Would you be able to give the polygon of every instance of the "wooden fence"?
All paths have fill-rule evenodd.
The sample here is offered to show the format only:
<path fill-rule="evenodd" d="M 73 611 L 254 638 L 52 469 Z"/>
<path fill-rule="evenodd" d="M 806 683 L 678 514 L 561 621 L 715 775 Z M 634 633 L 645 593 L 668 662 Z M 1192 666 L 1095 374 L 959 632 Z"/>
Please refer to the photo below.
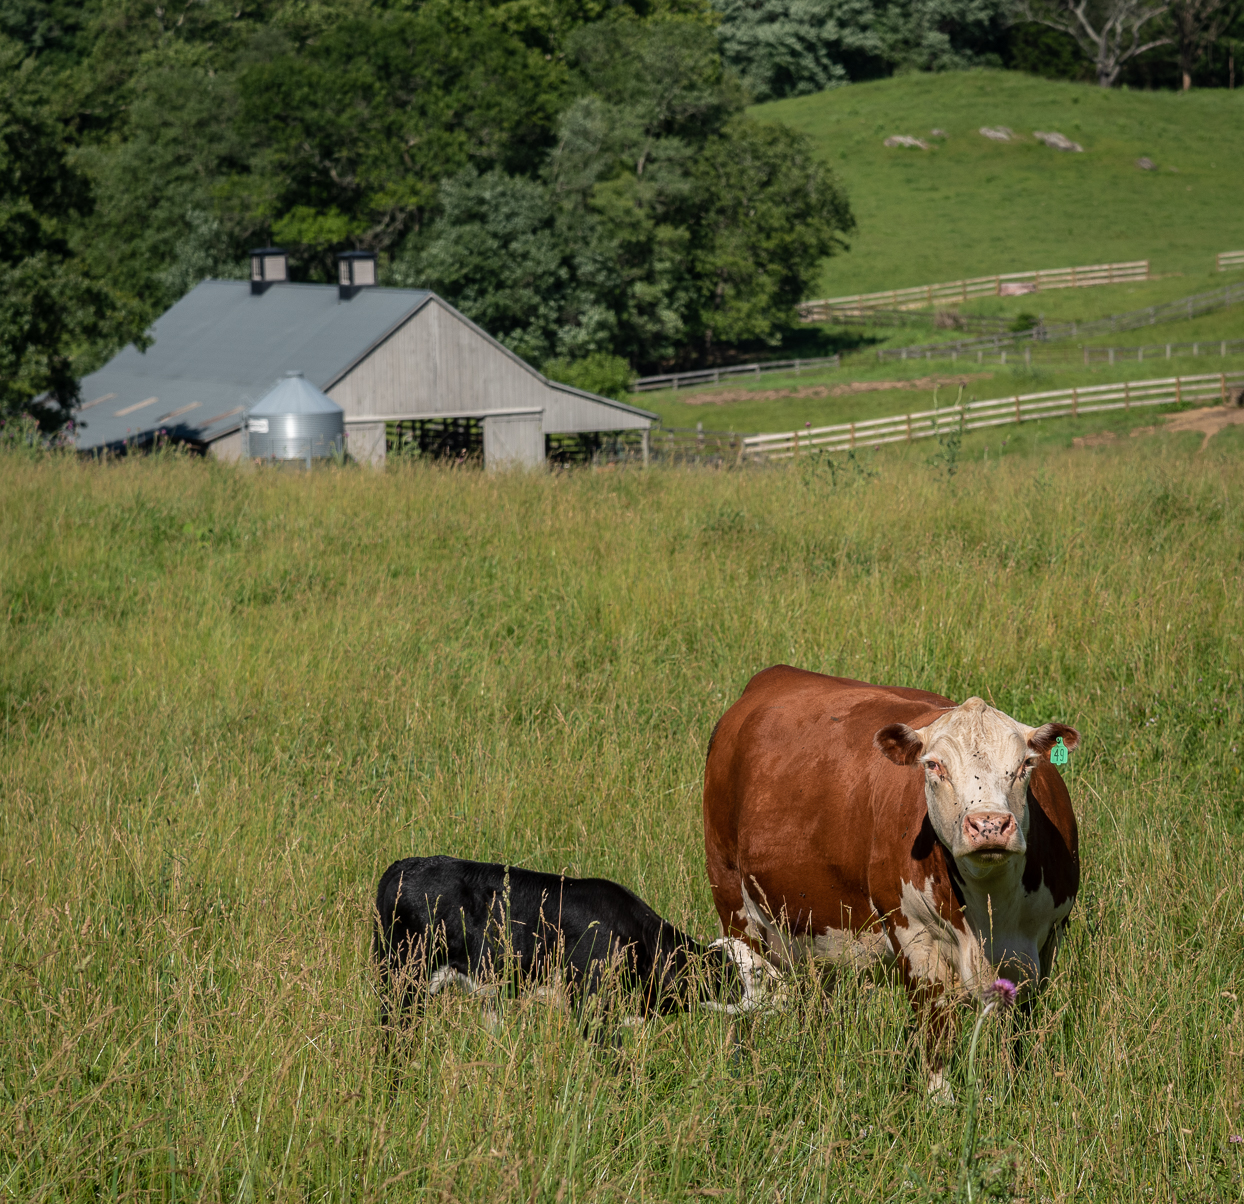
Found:
<path fill-rule="evenodd" d="M 1220 252 L 1216 257 L 1217 270 L 1221 271 L 1233 268 L 1244 267 L 1244 251 Z"/>
<path fill-rule="evenodd" d="M 879 308 L 912 309 L 931 305 L 938 301 L 966 301 L 971 297 L 1103 285 L 1150 278 L 1149 260 L 1120 263 L 1011 273 L 973 278 L 952 282 L 804 302 L 799 307 L 801 318 L 804 322 L 830 321 L 835 311 L 857 315 Z"/>
<path fill-rule="evenodd" d="M 976 362 L 984 362 L 1000 349 L 1020 343 L 1046 343 L 1078 337 L 1089 337 L 1106 333 L 1119 333 L 1176 320 L 1187 319 L 1224 308 L 1244 301 L 1244 284 L 1235 283 L 1158 305 L 1087 321 L 1060 323 L 1042 323 L 1025 331 L 910 346 L 903 348 L 879 348 L 876 353 L 878 361 L 918 359 L 958 359 L 961 354 L 975 352 Z"/>
<path fill-rule="evenodd" d="M 840 367 L 840 355 L 829 357 L 759 362 L 743 365 L 735 365 L 678 373 L 640 377 L 631 384 L 631 392 L 640 392 L 669 389 L 714 383 L 741 375 L 756 376 L 769 373 L 784 372 L 798 375 L 805 370 L 835 368 Z"/>
<path fill-rule="evenodd" d="M 971 430 L 1026 421 L 1185 402 L 1226 403 L 1230 395 L 1244 386 L 1244 371 L 1082 387 L 1004 397 L 902 415 L 773 434 L 743 437 L 738 459 L 788 459 L 810 450 L 842 451 Z"/>

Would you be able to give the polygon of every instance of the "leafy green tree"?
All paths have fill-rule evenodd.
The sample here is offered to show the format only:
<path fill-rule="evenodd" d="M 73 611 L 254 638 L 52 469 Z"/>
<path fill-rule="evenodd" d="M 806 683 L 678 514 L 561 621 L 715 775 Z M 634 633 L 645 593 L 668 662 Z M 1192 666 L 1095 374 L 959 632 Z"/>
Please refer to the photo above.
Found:
<path fill-rule="evenodd" d="M 420 224 L 436 201 L 439 181 L 468 165 L 530 168 L 550 140 L 563 93 L 564 68 L 506 34 L 480 5 L 431 0 L 411 12 L 372 12 L 342 20 L 300 45 L 287 45 L 240 70 L 239 133 L 250 145 L 249 169 L 232 177 L 225 204 L 244 224 L 267 228 L 292 249 L 313 278 L 331 278 L 333 252 L 351 246 L 387 253 Z"/>
<path fill-rule="evenodd" d="M 983 62 L 998 63 L 997 50 L 1003 45 L 1008 19 L 1008 0 L 714 0 L 722 16 L 719 32 L 724 60 L 743 76 L 759 100 L 810 93 L 838 84 L 887 74 L 894 70 L 948 70 Z"/>
<path fill-rule="evenodd" d="M 694 256 L 696 275 L 702 288 L 695 332 L 705 345 L 759 341 L 775 343 L 798 322 L 797 303 L 805 298 L 826 257 L 845 247 L 844 237 L 855 225 L 847 198 L 826 164 L 815 156 L 806 138 L 785 127 L 737 117 L 706 149 L 695 169 L 702 199 Z"/>
<path fill-rule="evenodd" d="M 624 358 L 603 353 L 594 353 L 577 360 L 555 359 L 543 364 L 543 373 L 551 379 L 604 396 L 622 400 L 629 400 L 630 387 L 636 375 Z"/>
<path fill-rule="evenodd" d="M 719 32 L 723 60 L 744 78 L 758 100 L 811 93 L 854 80 L 887 73 L 886 48 L 878 29 L 878 13 L 873 0 L 717 0 L 722 17 Z"/>
<path fill-rule="evenodd" d="M 845 195 L 800 134 L 742 117 L 743 93 L 722 69 L 711 25 L 693 18 L 619 19 L 581 30 L 569 42 L 581 94 L 563 114 L 555 146 L 539 180 L 466 172 L 441 187 L 442 214 L 423 235 L 407 242 L 394 268 L 393 279 L 434 288 L 519 352 L 536 362 L 578 363 L 602 355 L 621 356 L 633 365 L 653 365 L 696 356 L 723 342 L 777 342 L 797 320 L 795 309 L 825 256 L 836 251 L 853 223 Z"/>
<path fill-rule="evenodd" d="M 0 40 L 0 414 L 19 413 L 45 394 L 56 404 L 35 406 L 41 425 L 54 428 L 66 419 L 78 396 L 78 379 L 98 358 L 101 350 L 141 334 L 141 320 L 105 282 L 91 277 L 72 257 L 67 233 L 72 224 L 90 212 L 92 201 L 88 180 L 68 162 L 62 130 L 52 117 L 31 63 L 21 46 L 7 39 Z"/>
<path fill-rule="evenodd" d="M 468 316 L 523 357 L 539 362 L 552 355 L 570 289 L 570 264 L 556 227 L 556 218 L 547 186 L 534 179 L 510 176 L 496 168 L 482 175 L 469 167 L 440 187 L 440 219 L 396 260 L 389 279 L 393 284 L 426 286 L 451 299 Z"/>

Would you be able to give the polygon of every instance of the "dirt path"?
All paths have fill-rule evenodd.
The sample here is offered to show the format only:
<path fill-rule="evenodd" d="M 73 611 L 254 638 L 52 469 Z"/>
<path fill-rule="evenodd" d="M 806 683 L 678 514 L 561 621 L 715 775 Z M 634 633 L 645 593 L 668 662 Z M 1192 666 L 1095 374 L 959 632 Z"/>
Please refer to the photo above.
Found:
<path fill-rule="evenodd" d="M 1149 435 L 1161 430 L 1176 432 L 1188 431 L 1202 433 L 1204 437 L 1199 451 L 1204 451 L 1215 434 L 1231 425 L 1244 425 L 1244 407 L 1236 405 L 1208 407 L 1166 416 L 1164 426 L 1149 426 L 1132 429 L 1130 436 L 1134 438 Z M 1108 445 L 1117 441 L 1118 437 L 1112 430 L 1073 439 L 1073 447 L 1092 447 Z"/>
<path fill-rule="evenodd" d="M 810 386 L 793 389 L 753 390 L 741 389 L 729 389 L 698 393 L 677 399 L 687 405 L 721 405 L 742 401 L 767 401 L 789 399 L 840 397 L 866 393 L 900 390 L 930 390 L 936 387 L 964 386 L 992 378 L 992 372 L 967 376 L 929 376 L 909 380 L 852 382 L 831 386 Z"/>

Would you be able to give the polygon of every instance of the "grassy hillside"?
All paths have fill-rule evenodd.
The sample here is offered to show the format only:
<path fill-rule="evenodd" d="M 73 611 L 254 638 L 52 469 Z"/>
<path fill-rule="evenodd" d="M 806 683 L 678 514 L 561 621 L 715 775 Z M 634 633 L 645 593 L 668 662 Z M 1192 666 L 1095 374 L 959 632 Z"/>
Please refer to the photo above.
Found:
<path fill-rule="evenodd" d="M 627 1030 L 617 1057 L 582 1040 L 572 1019 L 547 1002 L 516 1003 L 491 1033 L 474 1001 L 446 992 L 385 1062 L 368 948 L 370 892 L 391 858 L 436 850 L 618 878 L 699 934 L 715 930 L 704 868 L 699 792 L 708 732 L 754 671 L 775 661 L 988 699 L 1029 723 L 1062 718 L 1085 737 L 1065 771 L 1081 825 L 1083 888 L 1051 983 L 1014 1047 L 991 1019 L 983 1039 L 980 1144 L 992 1199 L 1239 1201 L 1244 1190 L 1240 1058 L 1244 1043 L 1244 709 L 1244 464 L 1237 441 L 1197 454 L 1192 436 L 1047 456 L 965 461 L 952 481 L 914 456 L 876 456 L 873 478 L 799 468 L 735 473 L 654 470 L 494 476 L 452 469 L 246 474 L 209 462 L 159 456 L 108 466 L 0 457 L 0 1185 L 10 1200 L 518 1202 L 558 1204 L 950 1199 L 963 1126 L 963 1034 L 950 1072 L 961 1106 L 931 1107 L 898 984 L 843 974 L 830 994 L 800 975 L 800 1006 L 749 1025 L 702 1013 Z"/>
<path fill-rule="evenodd" d="M 755 114 L 808 132 L 842 175 L 860 224 L 850 252 L 828 262 L 818 296 L 920 284 L 1003 271 L 1150 258 L 1156 271 L 1206 276 L 1216 252 L 1244 247 L 1244 90 L 1145 93 L 1104 90 L 1094 85 L 1049 81 L 1017 73 L 982 70 L 938 75 L 913 74 L 758 106 Z M 926 137 L 936 127 L 949 135 L 928 151 L 884 148 L 883 140 L 892 133 Z M 1085 146 L 1084 154 L 1056 152 L 1030 138 L 1033 130 L 1058 131 Z M 1006 125 L 1025 138 L 1015 144 L 994 143 L 976 132 L 985 126 Z M 1149 156 L 1159 168 L 1147 173 L 1133 164 L 1138 156 Z"/>
<path fill-rule="evenodd" d="M 876 363 L 875 358 L 863 354 L 844 363 L 842 369 L 796 375 L 780 373 L 695 389 L 641 394 L 636 399 L 646 408 L 659 414 L 665 427 L 686 428 L 702 423 L 706 429 L 751 433 L 789 430 L 809 423 L 818 426 L 932 409 L 936 386 L 938 405 L 954 404 L 962 384 L 965 402 L 1064 388 L 1244 370 L 1244 355 L 1214 356 L 1177 355 L 1170 359 L 1118 360 L 1115 364 L 1066 362 L 998 365 L 936 361 Z M 1101 416 L 1105 422 L 1126 425 L 1135 419 L 1120 414 Z M 1150 422 L 1159 408 L 1142 411 Z"/>

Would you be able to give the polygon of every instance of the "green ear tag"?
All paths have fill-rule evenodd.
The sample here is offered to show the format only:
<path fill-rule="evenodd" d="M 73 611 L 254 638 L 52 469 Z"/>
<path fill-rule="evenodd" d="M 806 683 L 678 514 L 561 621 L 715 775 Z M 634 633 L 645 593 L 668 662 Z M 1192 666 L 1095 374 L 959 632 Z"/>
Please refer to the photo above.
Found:
<path fill-rule="evenodd" d="M 1050 760 L 1052 764 L 1061 766 L 1066 764 L 1069 758 L 1069 754 L 1064 742 L 1063 737 L 1058 736 L 1055 747 L 1050 751 Z"/>

